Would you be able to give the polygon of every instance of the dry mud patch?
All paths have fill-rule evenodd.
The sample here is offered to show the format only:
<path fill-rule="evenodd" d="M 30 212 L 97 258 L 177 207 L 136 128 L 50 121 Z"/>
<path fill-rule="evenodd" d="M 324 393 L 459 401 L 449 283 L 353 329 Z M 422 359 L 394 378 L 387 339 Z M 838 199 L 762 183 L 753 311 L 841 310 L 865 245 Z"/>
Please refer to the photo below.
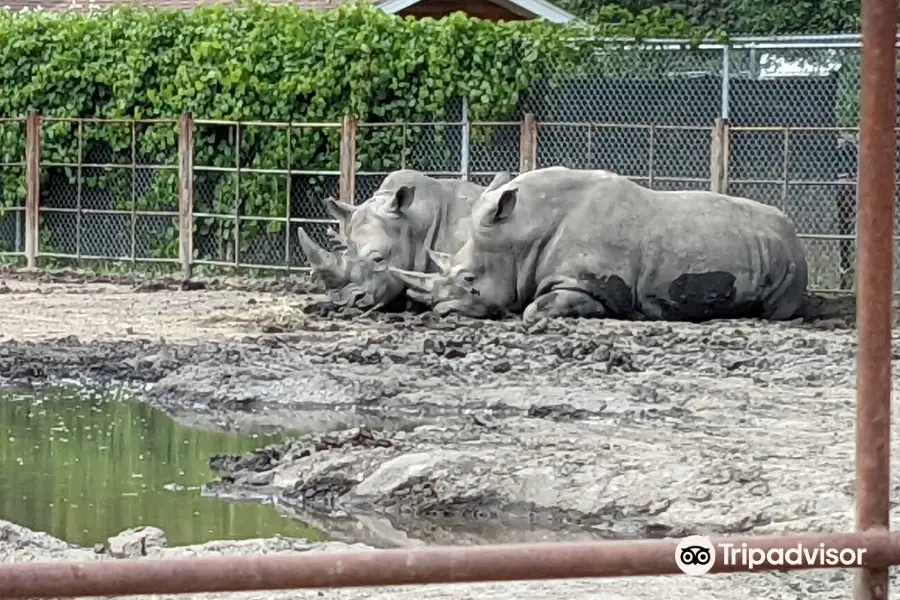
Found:
<path fill-rule="evenodd" d="M 560 320 L 527 327 L 518 321 L 488 322 L 405 314 L 331 315 L 305 309 L 313 301 L 294 290 L 228 287 L 181 291 L 165 285 L 6 280 L 7 293 L 0 295 L 0 377 L 24 385 L 62 377 L 140 384 L 143 399 L 194 425 L 239 430 L 283 426 L 303 433 L 296 440 L 243 457 L 215 457 L 222 478 L 210 486 L 210 494 L 270 501 L 346 541 L 380 546 L 725 533 L 848 529 L 852 527 L 855 340 L 849 302 L 821 309 L 818 320 L 777 324 L 743 321 L 690 324 Z M 850 589 L 847 572 L 691 579 L 677 578 L 341 592 L 326 592 L 335 596 L 551 597 L 560 594 L 597 597 L 758 596 L 772 597 L 845 596 Z"/>

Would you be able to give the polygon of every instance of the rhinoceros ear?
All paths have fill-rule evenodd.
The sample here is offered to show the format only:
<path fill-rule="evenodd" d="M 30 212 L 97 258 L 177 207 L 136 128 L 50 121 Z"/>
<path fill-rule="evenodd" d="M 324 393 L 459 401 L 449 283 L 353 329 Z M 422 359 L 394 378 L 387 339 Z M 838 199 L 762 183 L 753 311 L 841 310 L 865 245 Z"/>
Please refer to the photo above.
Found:
<path fill-rule="evenodd" d="M 355 206 L 342 202 L 331 197 L 329 197 L 324 201 L 326 209 L 335 219 L 345 224 L 349 220 L 356 208 Z"/>
<path fill-rule="evenodd" d="M 416 189 L 414 186 L 401 186 L 396 192 L 389 206 L 390 211 L 398 214 L 404 212 L 411 204 L 414 201 Z"/>
<path fill-rule="evenodd" d="M 494 211 L 491 216 L 491 223 L 495 223 L 503 221 L 509 218 L 513 211 L 517 203 L 517 196 L 518 188 L 510 188 L 501 193 Z"/>
<path fill-rule="evenodd" d="M 484 194 L 485 193 L 495 190 L 508 183 L 512 180 L 512 174 L 508 171 L 501 171 L 496 174 L 485 190 Z"/>

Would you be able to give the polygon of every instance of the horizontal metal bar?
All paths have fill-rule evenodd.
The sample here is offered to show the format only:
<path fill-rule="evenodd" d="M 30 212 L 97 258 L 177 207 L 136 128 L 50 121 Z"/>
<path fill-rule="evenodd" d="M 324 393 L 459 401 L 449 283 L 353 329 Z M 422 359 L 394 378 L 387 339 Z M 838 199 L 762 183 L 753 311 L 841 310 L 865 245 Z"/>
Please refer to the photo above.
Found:
<path fill-rule="evenodd" d="M 827 241 L 843 240 L 854 241 L 856 240 L 856 236 L 852 234 L 804 234 L 798 233 L 797 236 L 800 239 Z"/>
<path fill-rule="evenodd" d="M 499 171 L 470 171 L 469 174 L 471 176 L 492 176 L 496 175 Z M 513 168 L 507 169 L 508 172 L 514 176 L 520 174 L 517 167 Z"/>
<path fill-rule="evenodd" d="M 195 265 L 219 267 L 234 269 L 243 268 L 243 265 L 237 263 L 237 265 L 233 262 L 212 260 L 208 259 L 201 259 L 193 259 L 192 264 Z M 286 267 L 281 266 L 281 268 L 286 270 Z"/>
<path fill-rule="evenodd" d="M 601 122 L 585 121 L 577 122 L 539 121 L 540 127 L 571 127 L 586 128 L 590 127 L 602 129 L 627 129 L 664 131 L 668 130 L 677 131 L 687 131 L 710 132 L 714 126 L 682 126 L 635 124 L 627 123 Z"/>
<path fill-rule="evenodd" d="M 17 167 L 21 168 L 25 167 L 26 163 L 24 162 L 0 162 L 0 167 L 4 167 L 13 168 Z"/>
<path fill-rule="evenodd" d="M 234 126 L 249 127 L 293 128 L 341 128 L 341 122 L 288 122 L 246 121 L 236 121 L 212 119 L 194 119 L 192 124 L 198 125 Z"/>
<path fill-rule="evenodd" d="M 303 218 L 269 217 L 246 215 L 240 215 L 240 220 L 252 220 L 276 222 L 287 223 L 296 223 L 323 224 L 330 225 L 339 224 L 335 219 L 316 218 Z M 220 220 L 234 221 L 236 217 L 233 213 L 226 214 L 216 213 L 207 213 L 196 212 L 192 213 L 192 218 L 210 218 Z"/>
<path fill-rule="evenodd" d="M 113 256 L 85 255 L 69 254 L 54 252 L 39 252 L 37 256 L 42 257 L 74 260 L 97 261 L 123 262 L 157 263 L 162 264 L 180 264 L 179 258 L 163 258 L 141 257 L 121 256 L 117 257 Z M 0 598 L 3 598 L 2 593 L 4 592 L 0 586 Z"/>
<path fill-rule="evenodd" d="M 761 42 L 757 43 L 738 44 L 729 46 L 731 50 L 752 50 L 756 49 L 763 50 L 795 50 L 818 49 L 861 49 L 861 44 L 856 42 L 817 42 L 795 43 Z"/>
<path fill-rule="evenodd" d="M 668 176 L 663 176 L 654 174 L 652 178 L 654 182 L 675 182 L 698 183 L 709 183 L 709 177 L 690 177 Z M 650 180 L 650 176 L 646 175 L 631 175 L 619 174 L 622 176 L 632 180 Z M 687 191 L 693 191 L 691 190 L 658 190 L 661 191 L 670 191 L 674 192 Z"/>
<path fill-rule="evenodd" d="M 0 256 L 5 257 L 24 257 L 25 255 L 24 251 L 14 252 L 16 251 L 0 251 Z"/>
<path fill-rule="evenodd" d="M 42 161 L 39 165 L 43 168 L 93 168 L 109 170 L 121 169 L 126 170 L 136 169 L 139 170 L 178 170 L 178 165 L 167 165 L 128 163 L 72 163 L 46 162 Z"/>
<path fill-rule="evenodd" d="M 838 34 L 808 34 L 786 35 L 760 36 L 738 36 L 730 39 L 733 43 L 771 42 L 797 42 L 820 41 L 856 41 L 861 43 L 862 39 L 861 34 L 855 33 L 842 33 Z"/>
<path fill-rule="evenodd" d="M 431 176 L 444 176 L 461 177 L 461 172 L 457 171 L 421 171 L 425 174 Z M 382 176 L 390 174 L 390 171 L 357 171 L 356 176 Z"/>
<path fill-rule="evenodd" d="M 787 182 L 788 186 L 811 186 L 815 185 L 830 186 L 856 186 L 856 180 L 848 180 L 844 181 L 836 180 L 831 181 L 825 180 L 795 180 L 789 179 Z M 782 186 L 786 183 L 784 179 L 773 180 L 767 179 L 729 179 L 728 184 L 748 184 L 771 185 L 777 185 Z"/>
<path fill-rule="evenodd" d="M 675 558 L 678 539 L 646 539 L 593 542 L 395 549 L 360 552 L 303 553 L 296 555 L 258 555 L 201 557 L 161 560 L 133 559 L 75 562 L 20 562 L 0 565 L 0 599 L 193 593 L 463 583 L 680 574 Z M 743 543 L 762 550 L 820 546 L 839 549 L 863 550 L 862 567 L 879 567 L 900 564 L 900 534 L 867 532 L 719 538 L 710 541 L 715 545 L 726 543 L 740 548 Z M 726 552 L 717 552 L 712 573 L 748 572 L 745 562 L 724 560 Z M 840 563 L 809 566 L 801 564 L 762 564 L 751 567 L 757 572 L 841 567 Z"/>
<path fill-rule="evenodd" d="M 273 270 L 306 273 L 310 273 L 311 267 L 279 265 L 262 265 L 239 263 L 236 265 L 232 262 L 217 261 L 202 259 L 194 259 L 192 262 L 193 265 L 245 269 Z"/>
<path fill-rule="evenodd" d="M 406 126 L 407 127 L 422 127 L 443 126 L 441 127 L 457 126 L 461 127 L 467 123 L 460 121 L 449 121 L 419 122 L 392 121 L 391 122 L 377 123 L 357 123 L 357 128 L 389 128 Z"/>
<path fill-rule="evenodd" d="M 177 124 L 179 120 L 170 118 L 140 119 L 136 119 L 124 117 L 120 118 L 94 118 L 88 117 L 84 118 L 76 117 L 60 117 L 42 116 L 41 119 L 43 123 L 59 123 L 66 122 L 71 123 L 114 124 L 130 124 L 134 123 L 135 125 L 146 124 L 150 125 L 157 124 Z"/>
<path fill-rule="evenodd" d="M 598 38 L 594 36 L 585 36 L 579 39 L 583 42 L 604 43 L 619 47 L 623 44 L 632 44 L 644 47 L 662 46 L 666 49 L 676 48 L 680 49 L 691 48 L 718 50 L 728 47 L 734 49 L 757 47 L 762 44 L 766 44 L 789 48 L 800 48 L 809 47 L 815 44 L 826 44 L 830 47 L 840 46 L 851 47 L 861 47 L 862 41 L 861 34 L 838 34 L 832 35 L 822 34 L 817 35 L 777 36 L 765 37 L 755 36 L 731 38 L 728 42 L 724 43 L 711 40 L 703 40 L 696 42 L 686 39 L 647 38 L 639 40 L 633 37 L 611 38 Z M 900 39 L 896 44 L 900 45 Z"/>
<path fill-rule="evenodd" d="M 81 214 L 87 215 L 94 214 L 100 215 L 139 216 L 166 217 L 178 217 L 180 212 L 174 211 L 142 211 L 125 209 L 119 210 L 108 209 L 64 208 L 48 208 L 40 205 L 38 210 L 42 213 Z"/>
<path fill-rule="evenodd" d="M 193 212 L 191 217 L 198 218 L 210 218 L 228 220 L 235 220 L 236 218 L 235 214 L 204 213 L 200 212 Z"/>
<path fill-rule="evenodd" d="M 317 218 L 293 218 L 289 219 L 289 223 L 310 224 L 315 224 L 336 225 L 340 223 L 335 220 L 331 219 Z"/>
<path fill-rule="evenodd" d="M 735 126 L 729 125 L 728 129 L 730 133 L 753 132 L 782 132 L 798 133 L 821 132 L 845 132 L 854 133 L 859 131 L 859 127 L 815 127 L 811 126 L 797 127 L 767 126 Z"/>
<path fill-rule="evenodd" d="M 283 216 L 277 217 L 272 217 L 251 215 L 241 214 L 239 217 L 242 222 L 248 221 L 265 222 L 276 222 L 286 224 L 288 223 L 287 217 Z M 234 215 L 232 215 L 232 219 L 234 219 Z"/>
<path fill-rule="evenodd" d="M 286 271 L 297 271 L 301 268 L 284 265 L 271 265 L 248 263 L 237 263 L 236 268 L 247 269 L 267 270 Z M 234 263 L 230 263 L 234 266 Z"/>
<path fill-rule="evenodd" d="M 245 221 L 271 222 L 289 224 L 314 224 L 337 225 L 338 221 L 332 219 L 314 218 L 288 218 L 283 216 L 279 217 L 272 217 L 242 214 L 239 217 L 242 222 Z M 231 214 L 197 213 L 193 213 L 192 217 L 209 218 L 234 221 L 235 215 Z"/>
<path fill-rule="evenodd" d="M 261 174 L 282 175 L 286 176 L 293 175 L 302 175 L 315 176 L 319 175 L 326 176 L 340 176 L 340 170 L 327 171 L 307 170 L 281 169 L 272 169 L 245 167 L 223 167 L 213 166 L 195 165 L 192 169 L 196 172 L 238 173 L 245 174 Z"/>
<path fill-rule="evenodd" d="M 521 127 L 521 121 L 470 121 L 469 124 L 474 127 L 477 126 L 486 126 L 490 127 L 501 126 L 510 126 Z"/>
<path fill-rule="evenodd" d="M 855 234 L 797 234 L 797 237 L 801 239 L 805 239 L 827 241 L 841 240 L 854 241 L 857 239 Z M 900 243 L 900 236 L 893 236 L 894 241 Z"/>

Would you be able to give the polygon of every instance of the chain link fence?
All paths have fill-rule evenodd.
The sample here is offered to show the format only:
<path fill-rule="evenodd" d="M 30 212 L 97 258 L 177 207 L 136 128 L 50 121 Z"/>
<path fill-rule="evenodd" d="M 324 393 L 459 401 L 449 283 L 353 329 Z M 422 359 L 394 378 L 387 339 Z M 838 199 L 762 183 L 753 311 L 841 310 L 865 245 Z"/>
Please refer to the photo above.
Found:
<path fill-rule="evenodd" d="M 177 263 L 178 176 L 176 120 L 139 121 L 44 118 L 41 123 L 40 140 L 40 182 L 39 255 L 51 259 L 100 260 L 132 263 Z"/>
<path fill-rule="evenodd" d="M 283 269 L 302 266 L 304 261 L 296 240 L 296 228 L 302 227 L 325 244 L 325 230 L 332 221 L 320 200 L 328 196 L 338 197 L 338 185 L 341 123 L 297 124 L 250 123 L 246 124 L 196 120 L 193 132 L 193 263 L 199 265 Z"/>
<path fill-rule="evenodd" d="M 857 170 L 861 39 L 856 35 L 736 39 L 727 45 L 654 40 L 624 51 L 596 43 L 595 61 L 572 74 L 549 74 L 525 97 L 522 110 L 536 114 L 541 123 L 537 162 L 542 166 L 559 164 L 577 168 L 599 168 L 618 172 L 654 189 L 709 189 L 712 172 L 711 126 L 718 118 L 727 123 L 723 191 L 777 206 L 792 218 L 805 246 L 811 269 L 811 287 L 820 291 L 850 290 L 854 288 L 856 179 Z"/>
<path fill-rule="evenodd" d="M 360 203 L 371 196 L 388 172 L 402 168 L 418 169 L 436 177 L 466 177 L 485 186 L 500 169 L 518 173 L 524 163 L 611 170 L 654 189 L 718 189 L 779 207 L 792 217 L 804 242 L 812 270 L 811 286 L 819 290 L 848 290 L 854 286 L 855 224 L 860 39 L 856 35 L 742 39 L 726 45 L 652 41 L 625 50 L 588 40 L 596 49 L 594 61 L 571 72 L 550 73 L 531 87 L 511 122 L 470 122 L 464 100 L 451 102 L 443 123 L 359 123 L 355 125 L 352 185 L 341 189 L 342 131 L 341 123 L 289 124 L 193 121 L 193 262 L 198 264 L 295 270 L 307 266 L 295 240 L 301 226 L 320 244 L 331 245 L 325 229 L 334 224 L 321 199 L 342 194 Z M 177 263 L 179 259 L 178 125 L 176 121 L 101 121 L 45 118 L 41 128 L 40 201 L 40 252 L 41 257 Z M 4 154 L 0 159 L 0 254 L 22 255 L 25 205 L 24 120 L 0 120 Z M 534 156 L 524 157 L 521 118 L 532 113 L 539 123 Z M 720 170 L 716 168 L 715 131 L 724 123 L 723 135 Z"/>
<path fill-rule="evenodd" d="M 0 119 L 0 143 L 3 150 L 0 154 L 0 261 L 19 259 L 24 256 L 25 246 L 25 236 L 24 227 L 26 198 L 27 194 L 25 172 L 25 146 L 26 136 L 25 131 L 26 119 Z"/>

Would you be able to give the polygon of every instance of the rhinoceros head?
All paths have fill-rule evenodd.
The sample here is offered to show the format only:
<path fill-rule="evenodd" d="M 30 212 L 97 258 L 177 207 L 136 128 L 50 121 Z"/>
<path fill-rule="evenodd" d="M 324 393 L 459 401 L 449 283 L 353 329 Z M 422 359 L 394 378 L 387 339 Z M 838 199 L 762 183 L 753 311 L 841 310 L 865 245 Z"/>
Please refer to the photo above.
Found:
<path fill-rule="evenodd" d="M 489 230 L 508 220 L 516 204 L 517 189 L 511 186 L 499 191 L 502 181 L 496 180 L 485 190 L 474 212 L 475 218 L 470 226 L 481 230 L 477 236 L 472 230 L 468 239 L 456 254 L 450 255 L 429 250 L 430 259 L 440 268 L 440 273 L 427 273 L 389 267 L 389 271 L 405 285 L 407 297 L 431 307 L 434 312 L 442 315 L 456 313 L 475 318 L 498 318 L 505 315 L 515 296 L 516 291 L 515 274 L 516 264 L 506 249 L 498 252 L 482 247 L 478 240 L 485 234 L 492 238 L 498 238 L 498 233 Z"/>
<path fill-rule="evenodd" d="M 300 244 L 314 271 L 331 291 L 337 291 L 342 303 L 354 303 L 360 307 L 382 306 L 403 295 L 404 284 L 387 269 L 390 265 L 404 270 L 413 266 L 416 253 L 415 238 L 405 214 L 416 197 L 416 186 L 405 185 L 392 190 L 380 190 L 371 198 L 356 206 L 330 198 L 325 200 L 326 209 L 340 224 L 342 234 L 336 236 L 343 248 L 340 252 L 330 252 L 321 248 L 304 233 L 300 231 Z"/>

